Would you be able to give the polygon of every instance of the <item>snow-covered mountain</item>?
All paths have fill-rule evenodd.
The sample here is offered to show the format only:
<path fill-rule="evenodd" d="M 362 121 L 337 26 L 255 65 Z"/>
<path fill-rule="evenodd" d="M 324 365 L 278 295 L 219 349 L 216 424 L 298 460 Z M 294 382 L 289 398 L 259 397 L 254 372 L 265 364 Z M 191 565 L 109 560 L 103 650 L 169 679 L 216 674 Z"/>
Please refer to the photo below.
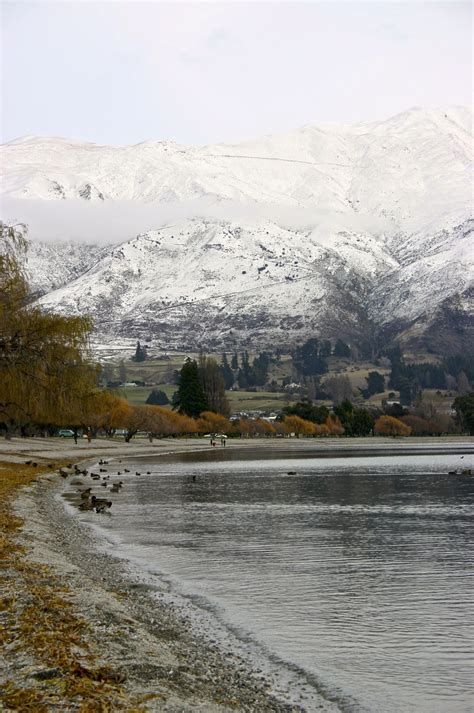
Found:
<path fill-rule="evenodd" d="M 108 252 L 107 248 L 93 244 L 69 242 L 41 242 L 31 241 L 27 255 L 26 264 L 26 271 L 31 289 L 38 297 L 51 292 L 74 281 L 93 266 L 103 256 Z"/>
<path fill-rule="evenodd" d="M 149 230 L 116 247 L 68 249 L 37 247 L 29 268 L 40 289 L 49 293 L 41 299 L 46 307 L 72 313 L 92 313 L 99 334 L 154 338 L 160 344 L 178 346 L 274 345 L 302 339 L 311 334 L 360 341 L 378 334 L 445 351 L 473 346 L 473 303 L 472 194 L 472 115 L 467 109 L 429 110 L 416 108 L 383 122 L 352 125 L 315 125 L 281 136 L 271 136 L 242 143 L 193 148 L 154 140 L 127 147 L 109 147 L 59 139 L 23 138 L 3 146 L 3 195 L 13 198 L 109 203 L 131 201 L 157 205 L 193 205 L 194 216 L 149 226 Z M 37 280 L 37 274 L 48 274 L 48 280 Z"/>

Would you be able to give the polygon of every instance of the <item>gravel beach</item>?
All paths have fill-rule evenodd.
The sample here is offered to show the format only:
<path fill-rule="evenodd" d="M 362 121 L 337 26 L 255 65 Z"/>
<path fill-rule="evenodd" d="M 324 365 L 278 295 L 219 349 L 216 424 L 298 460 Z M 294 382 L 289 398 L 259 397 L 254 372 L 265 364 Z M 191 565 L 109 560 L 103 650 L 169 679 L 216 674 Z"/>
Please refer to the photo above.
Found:
<path fill-rule="evenodd" d="M 266 680 L 261 670 L 252 669 L 237 652 L 223 651 L 215 641 L 196 635 L 186 613 L 179 606 L 159 601 L 160 595 L 155 588 L 134 576 L 123 561 L 99 551 L 94 534 L 68 513 L 57 494 L 64 488 L 64 482 L 55 472 L 38 477 L 37 481 L 23 490 L 14 505 L 15 514 L 25 521 L 17 540 L 25 547 L 27 560 L 49 567 L 69 591 L 68 598 L 78 616 L 86 620 L 91 634 L 93 649 L 99 664 L 120 672 L 123 677 L 123 690 L 128 699 L 143 701 L 137 706 L 123 706 L 122 710 L 175 711 L 253 711 L 296 712 L 310 709 L 280 699 L 271 693 L 272 682 Z M 22 462 L 33 457 L 38 460 L 70 459 L 75 463 L 120 456 L 208 448 L 209 443 L 192 441 L 129 444 L 100 442 L 75 447 L 68 442 L 38 439 L 20 439 L 0 444 L 0 461 Z M 12 679 L 19 688 L 31 686 L 32 681 L 46 680 L 56 673 L 37 664 L 26 651 L 15 652 L 2 658 L 0 684 Z M 321 708 L 317 703 L 311 706 L 311 711 Z"/>

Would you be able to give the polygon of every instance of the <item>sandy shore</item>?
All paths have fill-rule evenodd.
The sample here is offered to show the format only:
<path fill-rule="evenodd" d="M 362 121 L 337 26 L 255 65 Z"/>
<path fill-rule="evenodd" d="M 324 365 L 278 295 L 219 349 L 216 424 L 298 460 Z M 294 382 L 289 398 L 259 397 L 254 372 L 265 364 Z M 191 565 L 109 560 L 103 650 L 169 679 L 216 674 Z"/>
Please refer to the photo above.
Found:
<path fill-rule="evenodd" d="M 128 571 L 124 562 L 99 551 L 94 535 L 66 511 L 60 499 L 55 496 L 65 485 L 59 475 L 46 475 L 24 490 L 15 503 L 16 513 L 25 521 L 18 538 L 26 548 L 28 561 L 50 566 L 55 574 L 69 589 L 68 597 L 75 612 L 89 623 L 93 646 L 100 663 L 119 671 L 124 679 L 123 688 L 128 700 L 147 700 L 134 707 L 124 705 L 123 709 L 178 712 L 207 711 L 287 712 L 292 711 L 339 710 L 328 701 L 316 698 L 296 704 L 290 703 L 291 695 L 285 696 L 281 685 L 265 677 L 262 671 L 251 667 L 234 649 L 224 651 L 214 640 L 196 635 L 185 610 L 170 603 L 151 586 Z M 70 459 L 73 463 L 94 461 L 102 457 L 108 459 L 210 449 L 208 441 L 194 439 L 123 443 L 98 440 L 77 444 L 57 439 L 15 439 L 0 442 L 0 461 L 21 462 L 32 458 L 44 462 Z M 474 452 L 474 438 L 452 439 L 420 439 L 394 443 L 393 439 L 352 439 L 329 439 L 323 443 L 312 439 L 292 441 L 231 441 L 226 448 L 248 448 L 281 449 L 309 447 L 327 455 L 368 451 L 383 448 L 386 454 L 411 447 L 412 452 Z M 5 657 L 0 682 L 13 678 L 20 687 L 30 685 L 32 675 L 38 680 L 49 675 L 23 652 Z M 61 710 L 74 710 L 64 705 Z"/>

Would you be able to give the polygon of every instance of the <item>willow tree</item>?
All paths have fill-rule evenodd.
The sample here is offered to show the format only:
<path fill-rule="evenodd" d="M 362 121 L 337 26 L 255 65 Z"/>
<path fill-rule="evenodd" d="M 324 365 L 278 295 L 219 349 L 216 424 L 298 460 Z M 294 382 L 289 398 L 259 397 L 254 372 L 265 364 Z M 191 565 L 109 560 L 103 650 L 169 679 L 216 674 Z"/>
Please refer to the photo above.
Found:
<path fill-rule="evenodd" d="M 97 373 L 96 367 L 88 361 L 88 337 L 92 325 L 88 317 L 66 317 L 45 312 L 41 307 L 34 305 L 23 267 L 27 248 L 26 229 L 24 225 L 10 226 L 0 223 L 0 419 L 8 428 L 29 423 L 39 423 L 60 425 L 75 421 L 75 412 L 84 412 L 95 388 Z"/>

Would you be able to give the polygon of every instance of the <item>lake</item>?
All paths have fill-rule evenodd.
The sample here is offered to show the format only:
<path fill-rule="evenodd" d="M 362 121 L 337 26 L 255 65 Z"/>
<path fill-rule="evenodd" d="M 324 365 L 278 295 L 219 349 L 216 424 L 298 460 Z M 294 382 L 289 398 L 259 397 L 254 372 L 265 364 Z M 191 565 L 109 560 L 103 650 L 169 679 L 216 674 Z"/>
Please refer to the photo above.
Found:
<path fill-rule="evenodd" d="M 474 466 L 474 456 L 467 454 L 316 458 L 313 451 L 274 452 L 238 449 L 232 445 L 224 449 L 128 463 L 132 474 L 118 476 L 125 482 L 123 491 L 115 496 L 111 518 L 81 513 L 81 519 L 100 524 L 101 531 L 114 545 L 114 551 L 131 559 L 148 573 L 166 579 L 175 591 L 204 606 L 243 640 L 254 642 L 261 655 L 281 662 L 345 711 L 412 711 L 454 713 L 474 710 L 473 642 L 474 476 L 447 474 L 451 470 Z"/>

